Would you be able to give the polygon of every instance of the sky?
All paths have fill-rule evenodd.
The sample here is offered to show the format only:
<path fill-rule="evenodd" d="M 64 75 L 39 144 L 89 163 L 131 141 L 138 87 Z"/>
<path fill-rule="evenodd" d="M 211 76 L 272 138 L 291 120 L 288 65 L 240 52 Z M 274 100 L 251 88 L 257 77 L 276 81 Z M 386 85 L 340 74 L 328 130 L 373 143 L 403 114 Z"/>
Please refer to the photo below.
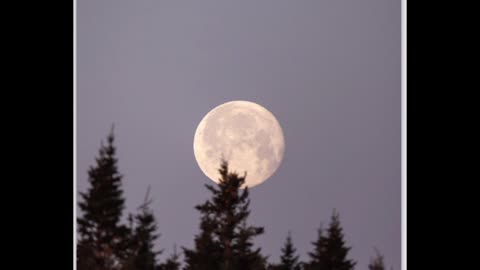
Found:
<path fill-rule="evenodd" d="M 356 269 L 366 269 L 375 247 L 384 254 L 387 266 L 400 270 L 401 254 L 401 0 L 343 0 L 327 1 L 247 0 L 243 1 L 91 0 L 77 0 L 77 192 L 87 190 L 87 169 L 94 164 L 100 144 L 115 122 L 116 144 L 126 200 L 126 213 L 134 211 L 142 202 L 149 184 L 160 235 L 156 248 L 166 249 L 159 259 L 163 259 L 171 253 L 174 245 L 192 247 L 194 235 L 198 233 L 199 214 L 193 207 L 211 196 L 203 184 L 213 183 L 199 169 L 193 154 L 193 138 L 196 127 L 205 114 L 218 105 L 231 100 L 248 100 L 262 105 L 275 115 L 283 129 L 286 144 L 283 162 L 273 177 L 250 191 L 251 209 L 250 224 L 264 227 L 266 232 L 254 241 L 273 262 L 277 261 L 287 233 L 291 231 L 294 243 L 302 259 L 306 259 L 321 223 L 328 224 L 333 208 L 339 212 L 347 244 L 352 247 L 348 256 L 358 262 Z"/>

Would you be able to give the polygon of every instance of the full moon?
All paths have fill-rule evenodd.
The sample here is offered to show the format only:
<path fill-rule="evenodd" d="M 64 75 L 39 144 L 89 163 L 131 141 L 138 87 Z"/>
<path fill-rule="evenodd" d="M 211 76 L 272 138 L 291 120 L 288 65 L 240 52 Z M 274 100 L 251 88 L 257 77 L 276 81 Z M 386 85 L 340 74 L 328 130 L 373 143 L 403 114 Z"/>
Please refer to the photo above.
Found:
<path fill-rule="evenodd" d="M 220 176 L 218 171 L 222 158 L 228 162 L 229 170 L 240 174 L 247 173 L 246 180 L 244 186 L 253 187 L 262 183 L 274 174 L 283 159 L 285 144 L 282 128 L 273 114 L 263 107 L 255 103 L 247 101 L 232 101 L 219 105 L 206 114 L 199 124 L 195 132 L 193 145 L 195 158 L 202 172 L 214 182 L 219 183 Z"/>

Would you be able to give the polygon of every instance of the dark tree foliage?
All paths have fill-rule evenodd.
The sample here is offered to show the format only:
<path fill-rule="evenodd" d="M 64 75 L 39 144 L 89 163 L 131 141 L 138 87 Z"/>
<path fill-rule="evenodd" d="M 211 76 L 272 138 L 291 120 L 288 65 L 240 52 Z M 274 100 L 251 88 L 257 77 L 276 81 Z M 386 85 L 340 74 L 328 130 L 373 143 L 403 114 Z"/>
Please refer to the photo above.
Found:
<path fill-rule="evenodd" d="M 219 246 L 214 239 L 214 231 L 217 225 L 211 215 L 207 213 L 203 213 L 200 223 L 200 234 L 196 236 L 194 240 L 195 248 L 191 249 L 183 248 L 185 259 L 186 266 L 184 270 L 214 270 L 219 269 L 219 263 L 221 259 L 222 252 Z"/>
<path fill-rule="evenodd" d="M 267 263 L 266 258 L 261 255 L 261 249 L 257 248 L 253 250 L 253 244 L 252 242 L 253 238 L 263 232 L 263 228 L 248 227 L 245 221 L 240 225 L 238 232 L 238 238 L 234 243 L 232 249 L 237 252 L 234 252 L 234 269 L 242 269 L 261 270 L 266 268 Z"/>
<path fill-rule="evenodd" d="M 179 256 L 176 250 L 176 247 L 174 247 L 174 251 L 172 255 L 162 264 L 157 267 L 156 270 L 180 270 L 180 266 L 181 266 L 179 259 Z"/>
<path fill-rule="evenodd" d="M 149 187 L 143 203 L 139 208 L 139 213 L 134 216 L 133 221 L 135 225 L 132 229 L 132 241 L 129 248 L 130 252 L 130 257 L 127 262 L 129 265 L 129 269 L 144 270 L 153 270 L 157 267 L 156 259 L 156 255 L 161 254 L 161 251 L 154 251 L 154 243 L 158 236 L 156 233 L 157 226 L 155 218 L 152 211 L 149 206 L 152 202 L 149 198 L 149 193 L 150 187 Z"/>
<path fill-rule="evenodd" d="M 96 264 L 95 258 L 93 253 L 93 249 L 88 243 L 84 242 L 80 242 L 77 246 L 77 269 L 98 269 L 98 267 Z"/>
<path fill-rule="evenodd" d="M 185 270 L 344 270 L 353 270 L 356 262 L 347 258 L 350 247 L 346 246 L 338 213 L 334 210 L 327 230 L 320 226 L 317 240 L 313 242 L 314 250 L 308 253 L 309 262 L 300 262 L 289 231 L 281 252 L 280 263 L 267 266 L 267 257 L 261 255 L 261 249 L 254 247 L 253 240 L 264 232 L 263 228 L 248 225 L 247 221 L 250 214 L 249 187 L 244 187 L 246 175 L 240 176 L 235 172 L 228 172 L 228 163 L 223 159 L 219 171 L 220 176 L 218 185 L 205 185 L 211 194 L 209 199 L 195 207 L 200 213 L 199 233 L 194 237 L 194 245 L 193 249 L 183 248 Z M 155 242 L 158 238 L 156 219 L 150 206 L 149 187 L 143 203 L 136 214 L 129 216 L 129 227 L 120 223 L 125 203 L 121 184 L 122 177 L 118 171 L 113 127 L 107 137 L 107 145 L 101 144 L 95 166 L 90 167 L 88 173 L 89 187 L 86 192 L 81 192 L 79 206 L 82 214 L 78 219 L 77 270 L 179 270 L 182 264 L 175 248 L 173 253 L 165 262 L 158 264 L 155 257 L 163 251 L 154 251 Z M 368 266 L 369 270 L 385 270 L 384 257 L 377 251 Z"/>
<path fill-rule="evenodd" d="M 111 131 L 107 138 L 107 145 L 101 144 L 98 157 L 96 159 L 96 166 L 89 167 L 88 176 L 88 181 L 90 185 L 86 193 L 80 193 L 81 199 L 79 206 L 83 215 L 77 219 L 79 234 L 77 260 L 79 270 L 87 269 L 91 270 L 100 269 L 119 269 L 121 262 L 126 256 L 126 245 L 128 241 L 128 228 L 120 223 L 124 206 L 123 191 L 121 187 L 121 182 L 122 176 L 119 174 L 117 166 L 116 149 L 114 145 L 113 126 Z"/>
<path fill-rule="evenodd" d="M 370 270 L 385 270 L 384 258 L 383 255 L 378 252 L 378 250 L 375 250 L 376 255 L 374 256 L 376 257 L 371 258 L 368 268 Z"/>
<path fill-rule="evenodd" d="M 348 252 L 351 249 L 345 245 L 343 230 L 341 226 L 338 213 L 334 209 L 326 235 L 323 235 L 323 231 L 320 227 L 317 241 L 313 243 L 314 247 L 314 251 L 309 254 L 311 260 L 305 269 L 310 270 L 354 270 L 355 262 L 347 258 Z"/>
<path fill-rule="evenodd" d="M 305 266 L 306 270 L 326 269 L 324 264 L 325 260 L 326 252 L 326 245 L 327 239 L 324 233 L 323 225 L 320 225 L 320 226 L 317 232 L 318 232 L 318 236 L 316 241 L 311 243 L 314 247 L 313 251 L 308 253 L 310 260 Z"/>
<path fill-rule="evenodd" d="M 281 249 L 282 253 L 279 264 L 270 266 L 270 269 L 275 270 L 299 270 L 301 269 L 301 265 L 299 261 L 299 256 L 296 255 L 296 249 L 293 245 L 292 239 L 291 237 L 291 233 L 289 232 L 285 241 L 284 247 Z"/>
<path fill-rule="evenodd" d="M 252 239 L 257 236 L 263 233 L 263 228 L 259 227 L 247 226 L 246 222 L 250 213 L 249 208 L 249 194 L 248 187 L 242 190 L 241 188 L 245 181 L 246 175 L 241 177 L 236 173 L 228 173 L 228 165 L 226 161 L 222 161 L 219 171 L 221 177 L 219 180 L 218 186 L 206 185 L 207 189 L 212 193 L 212 197 L 202 204 L 195 207 L 201 213 L 200 234 L 195 237 L 195 248 L 191 250 L 184 248 L 186 267 L 187 270 L 201 270 L 205 269 L 212 270 L 261 269 L 265 269 L 265 263 L 266 259 L 260 255 L 260 249 L 252 249 Z"/>

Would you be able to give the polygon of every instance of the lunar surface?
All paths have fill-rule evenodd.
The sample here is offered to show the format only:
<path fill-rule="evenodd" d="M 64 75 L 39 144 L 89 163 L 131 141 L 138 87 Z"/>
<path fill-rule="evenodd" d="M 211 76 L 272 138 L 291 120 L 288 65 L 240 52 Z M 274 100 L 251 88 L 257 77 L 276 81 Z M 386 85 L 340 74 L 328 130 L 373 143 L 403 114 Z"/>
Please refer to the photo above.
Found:
<path fill-rule="evenodd" d="M 246 101 L 232 101 L 220 105 L 209 112 L 200 122 L 195 132 L 193 145 L 195 158 L 202 172 L 209 178 L 218 184 L 220 177 L 218 170 L 223 157 L 229 163 L 229 171 L 242 175 L 247 172 L 246 182 L 244 186 L 253 187 L 263 182 L 273 175 L 280 165 L 284 155 L 285 143 L 282 128 L 273 114 L 263 107 L 255 103 Z"/>

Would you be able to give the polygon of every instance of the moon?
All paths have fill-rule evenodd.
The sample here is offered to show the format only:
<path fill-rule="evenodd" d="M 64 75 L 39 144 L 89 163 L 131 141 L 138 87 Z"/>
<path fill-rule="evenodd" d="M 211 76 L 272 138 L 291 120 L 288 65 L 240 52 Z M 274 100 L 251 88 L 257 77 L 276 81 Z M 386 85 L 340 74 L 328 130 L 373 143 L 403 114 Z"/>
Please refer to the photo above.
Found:
<path fill-rule="evenodd" d="M 223 157 L 228 163 L 230 171 L 235 172 L 241 175 L 246 171 L 247 174 L 243 188 L 247 186 L 251 188 L 262 183 L 272 176 L 279 167 L 283 159 L 285 148 L 284 136 L 280 124 L 272 113 L 260 105 L 249 101 L 230 101 L 216 107 L 206 114 L 200 122 L 195 132 L 193 144 L 195 158 L 202 172 L 214 182 L 219 183 L 220 176 L 218 170 Z"/>

